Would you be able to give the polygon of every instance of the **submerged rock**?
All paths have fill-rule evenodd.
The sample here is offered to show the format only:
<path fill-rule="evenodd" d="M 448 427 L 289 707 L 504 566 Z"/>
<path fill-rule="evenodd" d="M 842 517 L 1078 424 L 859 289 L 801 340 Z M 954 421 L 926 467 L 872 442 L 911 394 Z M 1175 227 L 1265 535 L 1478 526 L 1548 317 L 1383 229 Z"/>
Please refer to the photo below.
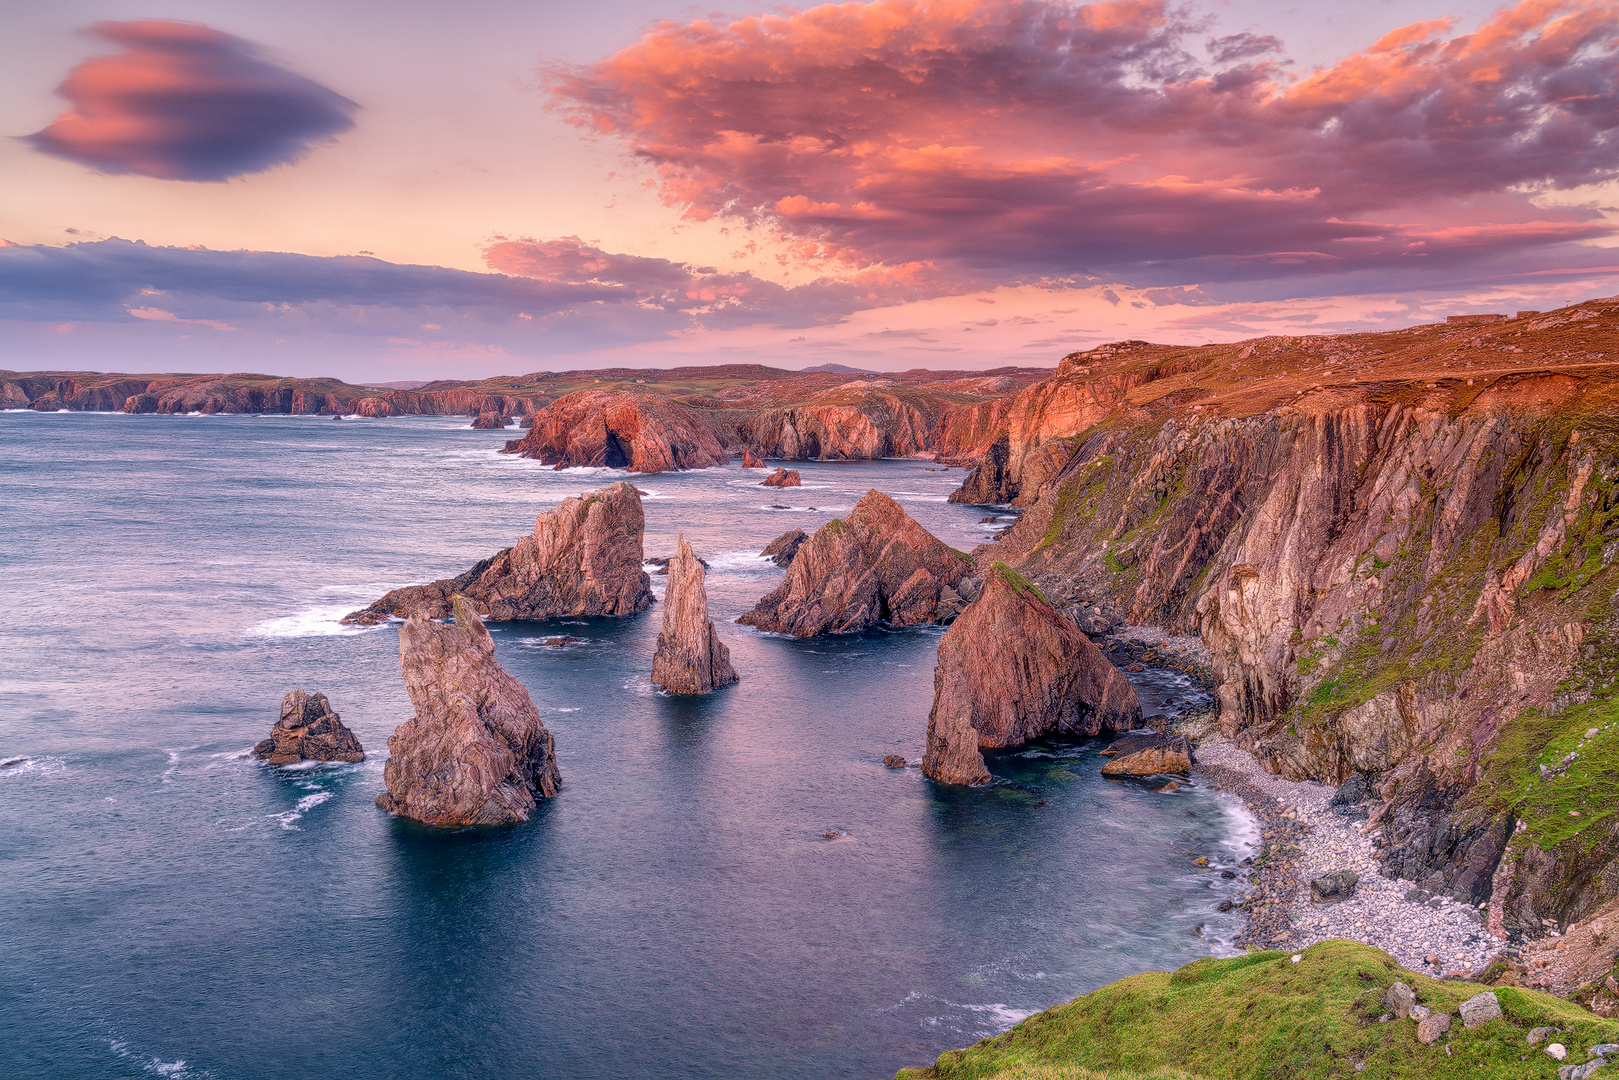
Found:
<path fill-rule="evenodd" d="M 801 486 L 801 476 L 797 470 L 789 470 L 779 466 L 772 474 L 761 482 L 761 486 L 770 486 L 780 488 L 796 486 Z"/>
<path fill-rule="evenodd" d="M 629 615 L 651 606 L 650 578 L 642 569 L 644 517 L 637 488 L 622 481 L 578 497 L 569 497 L 553 510 L 538 516 L 533 533 L 457 577 L 392 591 L 367 608 L 344 616 L 344 623 L 368 625 L 421 612 L 435 619 L 449 615 L 451 596 L 464 595 L 484 617 L 497 621 L 550 618 L 565 615 Z"/>
<path fill-rule="evenodd" d="M 807 534 L 801 529 L 794 528 L 778 536 L 760 553 L 762 557 L 769 557 L 779 566 L 786 566 L 790 565 L 800 547 L 807 538 Z"/>
<path fill-rule="evenodd" d="M 1129 733 L 1113 742 L 1103 753 L 1113 759 L 1100 770 L 1104 776 L 1141 776 L 1190 773 L 1193 762 L 1192 748 L 1189 740 L 1183 735 L 1169 735 L 1151 731 Z"/>
<path fill-rule="evenodd" d="M 418 610 L 400 627 L 400 666 L 416 715 L 398 727 L 388 741 L 390 756 L 383 771 L 387 790 L 376 802 L 386 811 L 433 825 L 448 826 L 509 824 L 526 820 L 539 799 L 553 797 L 561 786 L 552 735 L 546 730 L 526 689 L 495 660 L 493 640 L 467 599 L 456 595 L 451 602 L 455 624 L 440 624 Z"/>
<path fill-rule="evenodd" d="M 737 621 L 768 631 L 806 637 L 827 633 L 850 633 L 884 620 L 897 627 L 934 622 L 944 586 L 953 586 L 974 568 L 970 557 L 952 549 L 923 529 L 890 496 L 870 490 L 844 519 L 830 521 L 799 545 L 783 583 Z"/>
<path fill-rule="evenodd" d="M 708 618 L 704 566 L 681 535 L 677 552 L 667 565 L 669 580 L 664 600 L 663 628 L 658 638 L 650 681 L 669 693 L 687 695 L 702 694 L 739 680 L 730 662 L 728 648 L 718 638 L 714 625 Z"/>
<path fill-rule="evenodd" d="M 360 741 L 354 733 L 344 725 L 324 694 L 297 690 L 288 692 L 283 698 L 279 718 L 268 737 L 253 746 L 254 756 L 273 765 L 285 765 L 307 760 L 358 763 L 365 757 Z"/>
<path fill-rule="evenodd" d="M 1134 688 L 1073 623 L 1050 605 L 1030 583 L 998 562 L 986 576 L 977 598 L 940 641 L 923 770 L 931 778 L 951 784 L 983 784 L 991 779 L 980 749 L 1012 747 L 1052 733 L 1092 736 L 1106 730 L 1128 730 L 1141 720 L 1141 708 Z"/>
<path fill-rule="evenodd" d="M 698 412 L 656 394 L 580 390 L 555 400 L 536 413 L 525 437 L 508 443 L 503 452 L 534 458 L 559 469 L 575 466 L 602 466 L 646 473 L 703 468 L 728 463 L 729 457 L 709 421 Z"/>

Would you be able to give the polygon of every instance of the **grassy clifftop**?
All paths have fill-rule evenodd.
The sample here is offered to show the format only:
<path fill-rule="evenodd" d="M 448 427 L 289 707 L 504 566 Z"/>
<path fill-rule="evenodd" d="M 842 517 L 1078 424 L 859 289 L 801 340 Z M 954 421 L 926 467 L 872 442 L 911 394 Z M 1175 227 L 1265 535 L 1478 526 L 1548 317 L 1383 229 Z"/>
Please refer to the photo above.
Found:
<path fill-rule="evenodd" d="M 1375 1078 L 1555 1078 L 1559 1063 L 1525 1040 L 1529 1030 L 1540 1025 L 1563 1029 L 1550 1038 L 1568 1047 L 1567 1063 L 1582 1063 L 1592 1045 L 1619 1041 L 1619 1021 L 1602 1020 L 1569 1001 L 1528 990 L 1504 987 L 1495 991 L 1504 1016 L 1468 1031 L 1455 1014 L 1462 1002 L 1487 988 L 1475 984 L 1432 980 L 1403 968 L 1383 951 L 1341 939 L 1316 945 L 1300 953 L 1256 952 L 1237 958 L 1200 960 L 1173 973 L 1150 973 L 1130 977 L 1031 1017 L 1004 1034 L 942 1055 L 931 1069 L 902 1070 L 895 1080 L 1121 1080 L 1138 1077 L 1201 1080 Z M 1414 1020 L 1382 1020 L 1384 993 L 1397 980 L 1414 988 L 1420 1003 L 1453 1016 L 1454 1028 L 1431 1047 L 1418 1042 Z"/>

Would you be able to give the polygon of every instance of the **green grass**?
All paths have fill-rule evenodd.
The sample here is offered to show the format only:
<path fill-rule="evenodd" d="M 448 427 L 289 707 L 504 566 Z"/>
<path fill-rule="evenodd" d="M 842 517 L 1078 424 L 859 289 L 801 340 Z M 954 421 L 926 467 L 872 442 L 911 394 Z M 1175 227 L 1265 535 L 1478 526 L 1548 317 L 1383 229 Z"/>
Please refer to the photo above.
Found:
<path fill-rule="evenodd" d="M 1511 810 L 1527 827 L 1514 837 L 1514 847 L 1534 843 L 1546 850 L 1574 838 L 1619 813 L 1619 701 L 1607 697 L 1576 705 L 1552 716 L 1530 709 L 1503 728 L 1484 775 L 1499 805 Z M 1569 751 L 1581 755 L 1560 775 L 1543 781 L 1538 773 L 1541 764 L 1556 769 Z M 1597 733 L 1586 740 L 1585 731 L 1595 728 Z"/>
<path fill-rule="evenodd" d="M 1431 980 L 1402 968 L 1389 956 L 1368 946 L 1340 940 L 1309 947 L 1295 965 L 1287 952 L 1258 952 L 1230 959 L 1202 959 L 1175 972 L 1135 975 L 1025 1020 L 1005 1034 L 942 1055 L 931 1069 L 902 1070 L 895 1080 L 1073 1080 L 1178 1077 L 1224 1080 L 1283 1077 L 1287 1080 L 1413 1078 L 1497 1080 L 1556 1076 L 1557 1063 L 1525 1043 L 1527 1029 L 1544 1024 L 1565 1029 L 1556 1039 L 1570 1048 L 1569 1062 L 1584 1062 L 1584 1049 L 1598 1042 L 1619 1041 L 1619 1021 L 1605 1021 L 1566 1000 L 1514 987 L 1496 990 L 1505 1017 L 1469 1031 L 1457 1019 L 1449 1037 L 1430 1047 L 1419 1044 L 1412 1020 L 1381 1022 L 1383 994 L 1395 980 L 1412 985 L 1422 1003 L 1454 1015 L 1462 1002 L 1485 989 L 1477 984 Z"/>
<path fill-rule="evenodd" d="M 1030 581 L 1004 563 L 998 560 L 992 563 L 991 572 L 998 576 L 1022 596 L 1036 598 L 1043 602 L 1050 603 L 1042 591 Z"/>

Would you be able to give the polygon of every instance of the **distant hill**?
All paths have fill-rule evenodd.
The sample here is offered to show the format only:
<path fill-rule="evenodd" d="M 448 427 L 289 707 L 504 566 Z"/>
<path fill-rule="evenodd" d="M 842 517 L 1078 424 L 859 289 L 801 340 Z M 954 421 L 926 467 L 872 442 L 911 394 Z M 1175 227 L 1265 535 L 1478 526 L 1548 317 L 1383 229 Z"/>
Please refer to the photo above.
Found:
<path fill-rule="evenodd" d="M 803 373 L 824 373 L 872 375 L 878 373 L 870 370 L 856 368 L 836 363 L 827 363 L 799 369 Z"/>

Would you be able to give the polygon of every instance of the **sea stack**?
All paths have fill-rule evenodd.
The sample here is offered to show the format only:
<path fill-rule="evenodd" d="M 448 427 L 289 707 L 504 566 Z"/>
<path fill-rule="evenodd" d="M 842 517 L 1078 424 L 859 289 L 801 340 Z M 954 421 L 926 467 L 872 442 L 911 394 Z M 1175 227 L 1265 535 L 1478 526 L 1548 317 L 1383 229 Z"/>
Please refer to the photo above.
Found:
<path fill-rule="evenodd" d="M 986 575 L 979 595 L 941 638 L 923 767 L 924 775 L 949 784 L 981 784 L 991 780 L 980 749 L 1012 747 L 1052 733 L 1093 736 L 1105 730 L 1129 730 L 1141 719 L 1141 705 L 1131 684 L 1068 618 L 1051 606 L 1032 584 L 998 561 Z"/>
<path fill-rule="evenodd" d="M 764 463 L 752 453 L 751 449 L 744 448 L 742 467 L 747 469 L 764 468 Z"/>
<path fill-rule="evenodd" d="M 399 726 L 387 742 L 390 754 L 383 773 L 387 790 L 376 803 L 388 812 L 436 826 L 497 825 L 526 821 L 538 800 L 556 795 L 561 783 L 551 734 L 546 730 L 526 689 L 495 660 L 493 640 L 466 597 L 452 597 L 453 624 L 440 624 L 418 610 L 400 627 L 400 665 L 408 693 L 417 713 Z"/>
<path fill-rule="evenodd" d="M 324 694 L 295 690 L 287 693 L 282 700 L 279 720 L 273 727 L 269 737 L 253 746 L 254 756 L 273 765 L 288 765 L 307 760 L 357 763 L 363 761 L 365 756 L 360 742 L 356 735 L 342 723 L 339 715 L 333 710 Z"/>
<path fill-rule="evenodd" d="M 847 517 L 830 521 L 797 547 L 783 583 L 737 621 L 765 630 L 804 638 L 822 633 L 852 633 L 883 620 L 897 627 L 934 622 L 945 587 L 953 588 L 974 569 L 971 558 L 930 535 L 889 496 L 873 490 L 861 498 Z"/>
<path fill-rule="evenodd" d="M 779 466 L 772 474 L 759 483 L 763 486 L 770 486 L 779 488 L 801 486 L 801 474 L 796 470 L 789 470 Z"/>
<path fill-rule="evenodd" d="M 345 616 L 344 623 L 368 625 L 421 612 L 434 619 L 448 616 L 451 596 L 464 595 L 484 617 L 498 621 L 551 618 L 566 615 L 629 615 L 651 606 L 650 577 L 642 570 L 644 518 L 638 490 L 623 480 L 582 496 L 565 499 L 556 509 L 538 516 L 533 533 L 455 578 L 394 590 L 368 607 Z"/>
<path fill-rule="evenodd" d="M 728 649 L 718 638 L 714 625 L 708 618 L 704 566 L 681 535 L 675 555 L 668 564 L 668 584 L 664 600 L 663 626 L 657 642 L 651 677 L 653 684 L 672 694 L 699 695 L 739 680 L 730 662 Z"/>

